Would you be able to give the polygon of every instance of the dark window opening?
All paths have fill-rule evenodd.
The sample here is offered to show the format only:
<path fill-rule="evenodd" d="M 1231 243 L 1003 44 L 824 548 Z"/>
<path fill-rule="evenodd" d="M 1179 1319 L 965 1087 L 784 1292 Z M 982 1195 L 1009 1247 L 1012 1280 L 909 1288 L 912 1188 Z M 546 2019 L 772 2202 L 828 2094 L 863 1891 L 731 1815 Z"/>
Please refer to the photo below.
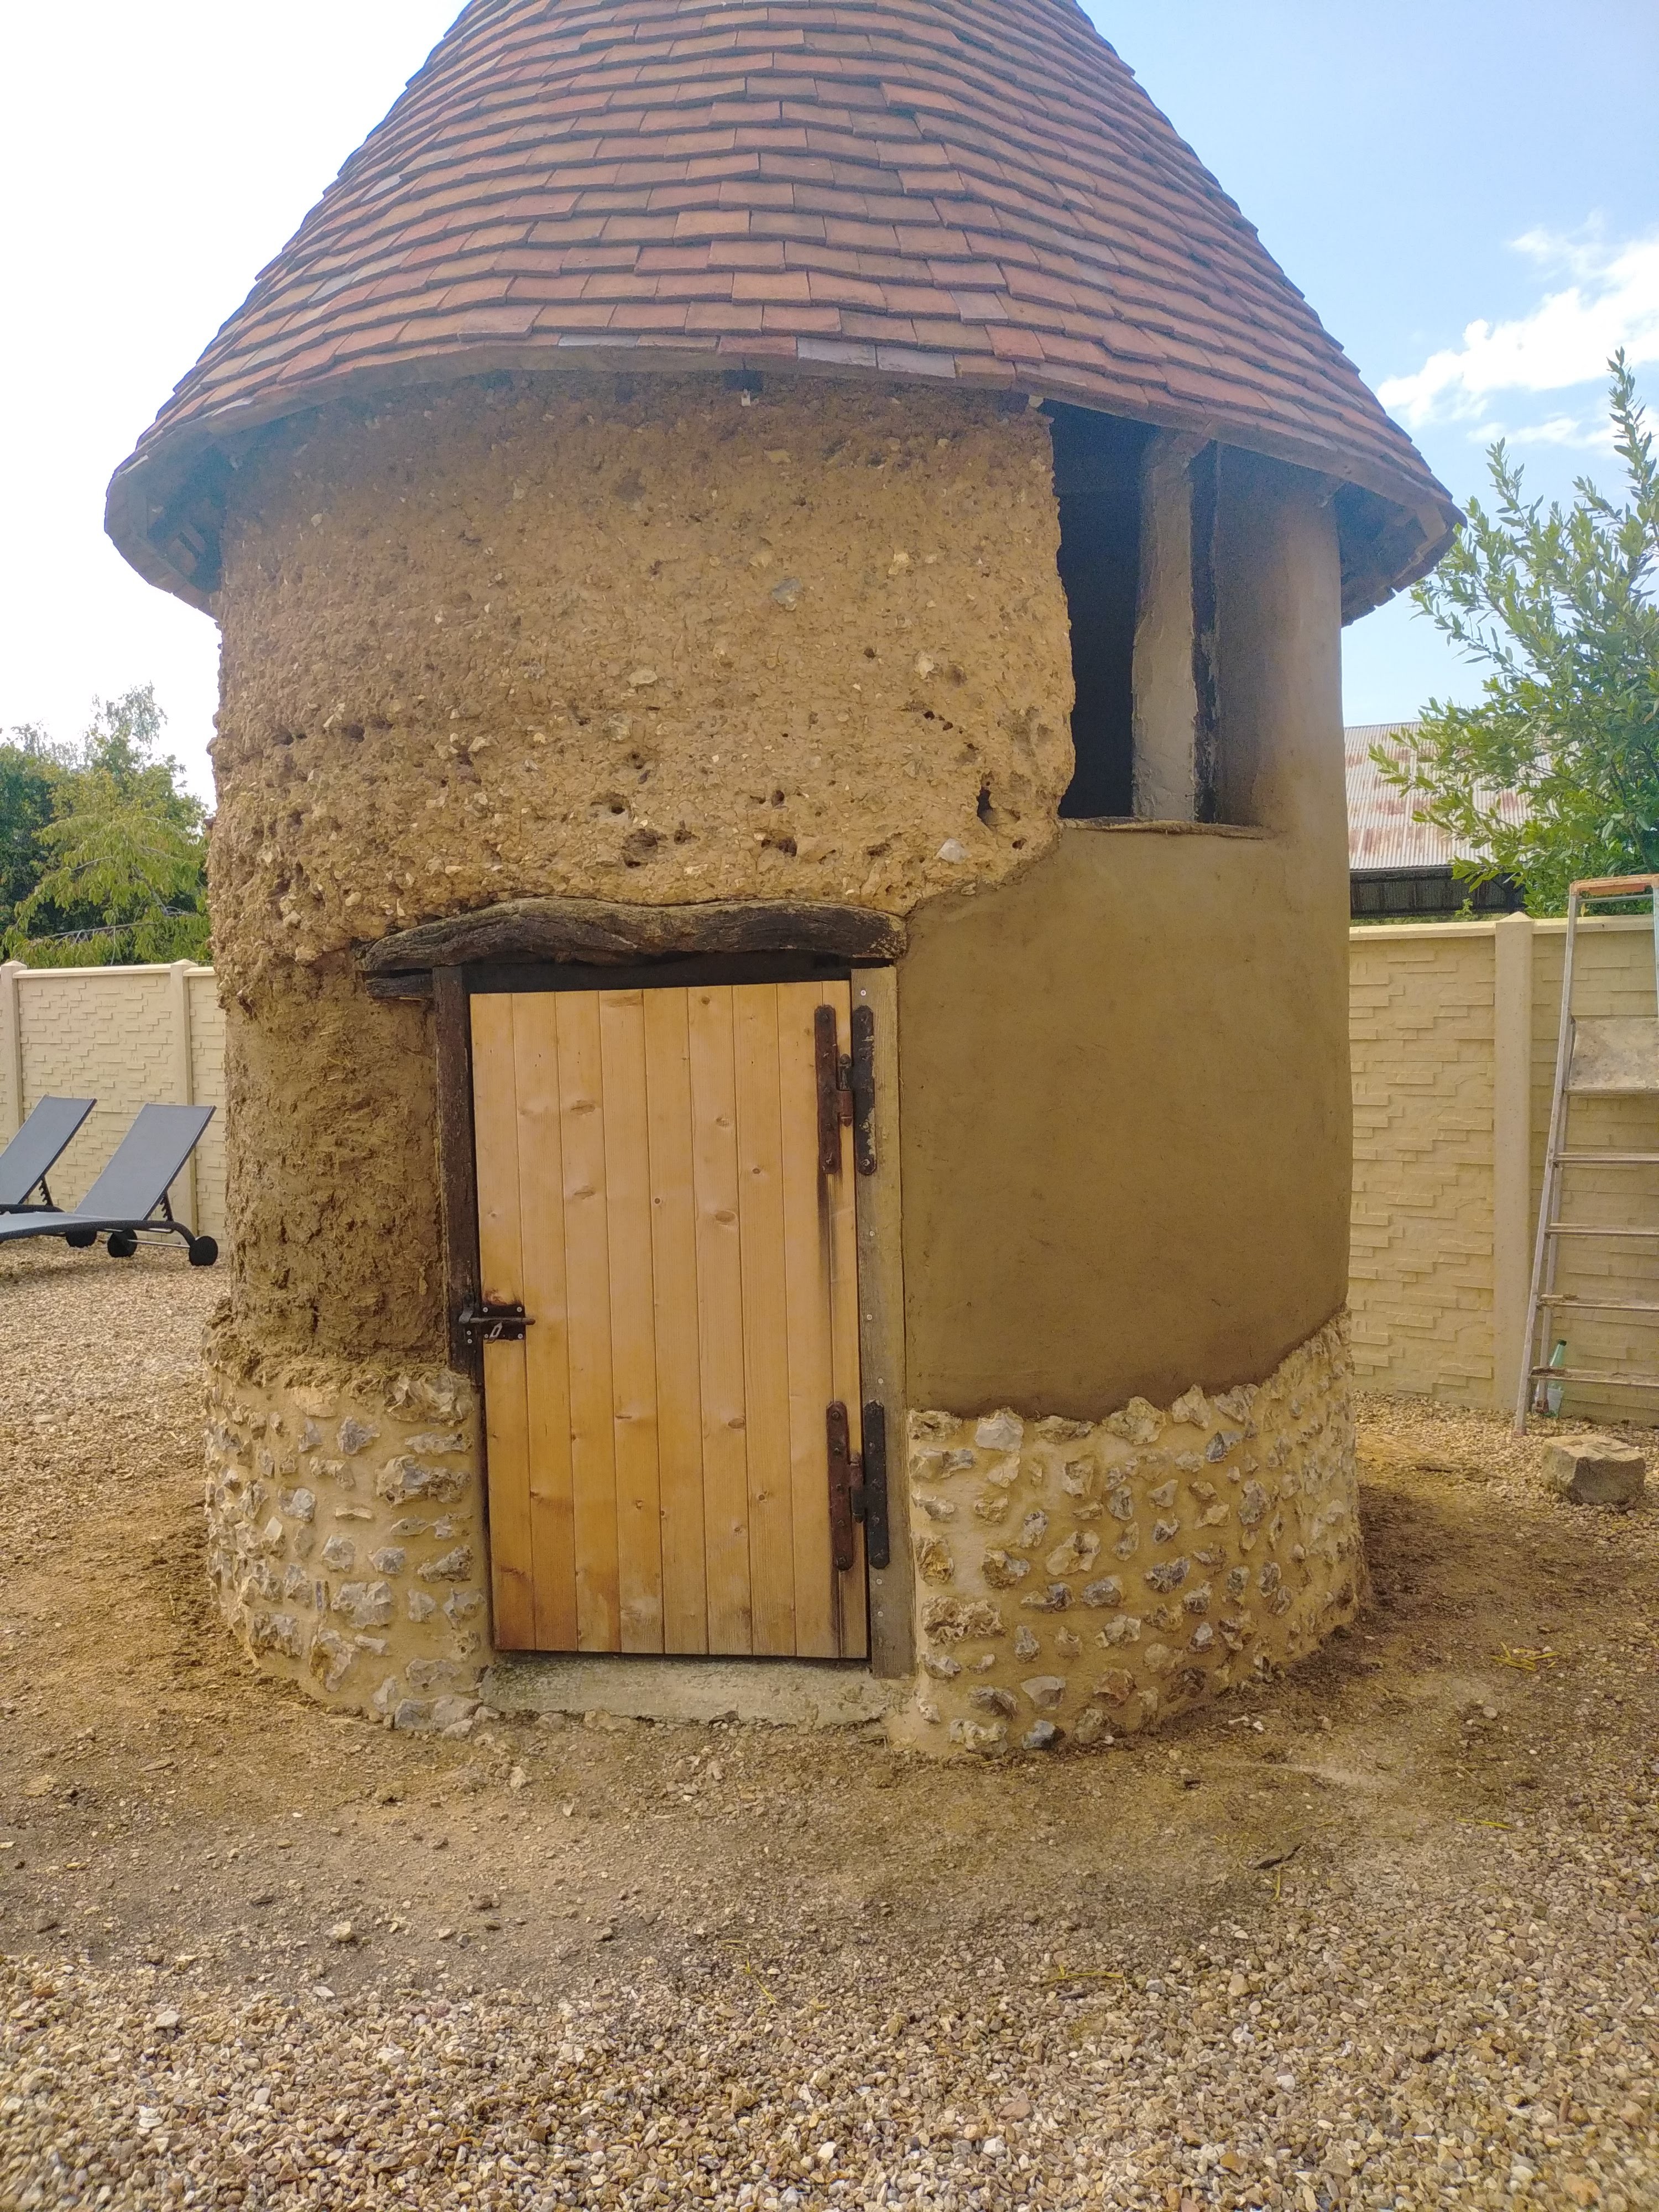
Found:
<path fill-rule="evenodd" d="M 1063 818 L 1128 817 L 1133 811 L 1133 651 L 1140 568 L 1141 462 L 1152 430 L 1146 426 L 1086 410 L 1056 404 L 1050 410 L 1060 532 L 1059 570 L 1068 603 L 1075 694 L 1072 726 L 1076 761 L 1073 780 L 1059 807 Z"/>
<path fill-rule="evenodd" d="M 1218 713 L 1216 550 L 1219 509 L 1220 447 L 1212 443 L 1196 455 L 1188 470 L 1192 488 L 1193 666 L 1196 712 L 1194 742 L 1195 818 L 1201 823 L 1219 820 L 1218 738 Z"/>

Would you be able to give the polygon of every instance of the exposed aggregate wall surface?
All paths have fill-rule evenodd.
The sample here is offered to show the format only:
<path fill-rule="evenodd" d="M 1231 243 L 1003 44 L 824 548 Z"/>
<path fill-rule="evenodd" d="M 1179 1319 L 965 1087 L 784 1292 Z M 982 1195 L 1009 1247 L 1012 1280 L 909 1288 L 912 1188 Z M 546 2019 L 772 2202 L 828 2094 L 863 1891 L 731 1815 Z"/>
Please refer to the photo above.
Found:
<path fill-rule="evenodd" d="M 49 1176 L 52 1197 L 60 1206 L 78 1205 L 112 1155 L 141 1106 L 148 1103 L 199 1103 L 216 1109 L 185 1170 L 168 1193 L 176 1215 L 225 1244 L 228 1235 L 225 1206 L 225 1124 L 222 1104 L 223 1020 L 212 969 L 185 965 L 181 993 L 167 967 L 149 965 L 92 969 L 27 968 L 19 963 L 0 965 L 0 1141 L 4 1141 L 40 1100 L 47 1096 L 93 1097 L 97 1104 Z"/>
<path fill-rule="evenodd" d="M 238 1322 L 267 1349 L 313 1352 L 350 1361 L 375 1356 L 441 1360 L 445 1327 L 436 1141 L 434 1058 L 430 1012 L 420 1003 L 371 1001 L 346 956 L 333 956 L 307 968 L 293 963 L 264 973 L 252 994 L 226 995 L 225 1082 L 230 1131 L 228 1212 L 232 1234 L 233 1296 Z"/>
<path fill-rule="evenodd" d="M 227 522 L 214 873 L 216 963 L 231 990 L 416 922 L 522 894 L 604 896 L 653 903 L 753 896 L 851 900 L 896 912 L 965 880 L 996 881 L 1050 842 L 1070 769 L 1071 661 L 1047 420 L 989 398 L 773 379 L 753 392 L 714 380 L 570 376 L 481 380 L 287 422 L 257 441 L 234 477 Z"/>
<path fill-rule="evenodd" d="M 975 1421 L 934 1411 L 911 1413 L 908 1462 L 920 1662 L 916 1701 L 892 1723 L 896 1735 L 923 1749 L 988 1752 L 1103 1743 L 1222 1694 L 1254 1674 L 1302 1657 L 1354 1613 L 1364 1589 L 1346 1321 L 1339 1317 L 1293 1352 L 1265 1381 L 1209 1396 L 1195 1385 L 1164 1411 L 1138 1397 L 1100 1422 L 1024 1419 L 1006 1409 Z"/>
<path fill-rule="evenodd" d="M 441 1368 L 273 1358 L 246 1340 L 222 1312 L 210 1329 L 206 1351 L 209 1414 L 207 1504 L 209 1570 L 224 1618 L 255 1662 L 327 1702 L 378 1714 L 408 1729 L 464 1724 L 490 1650 L 477 1395 L 465 1379 Z"/>

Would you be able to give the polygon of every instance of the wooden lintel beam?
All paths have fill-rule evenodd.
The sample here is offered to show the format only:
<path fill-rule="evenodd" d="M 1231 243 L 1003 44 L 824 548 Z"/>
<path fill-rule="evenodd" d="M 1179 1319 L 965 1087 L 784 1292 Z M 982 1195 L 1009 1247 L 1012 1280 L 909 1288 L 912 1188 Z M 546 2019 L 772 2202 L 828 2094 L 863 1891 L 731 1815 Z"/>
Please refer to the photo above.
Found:
<path fill-rule="evenodd" d="M 375 995 L 410 995 L 376 988 L 376 980 L 425 975 L 434 969 L 514 960 L 537 960 L 597 966 L 633 964 L 659 957 L 756 953 L 799 953 L 866 960 L 895 960 L 904 950 L 906 930 L 898 918 L 861 907 L 800 902 L 727 902 L 651 906 L 580 899 L 525 898 L 422 925 L 381 939 L 360 951 L 360 964 Z"/>

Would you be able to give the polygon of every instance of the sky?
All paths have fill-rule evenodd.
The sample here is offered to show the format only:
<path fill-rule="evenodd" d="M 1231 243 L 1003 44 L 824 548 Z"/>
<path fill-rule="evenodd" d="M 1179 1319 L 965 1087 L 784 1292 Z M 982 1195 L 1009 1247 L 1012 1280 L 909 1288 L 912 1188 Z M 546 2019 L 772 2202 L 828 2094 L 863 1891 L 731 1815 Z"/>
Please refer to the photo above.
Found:
<path fill-rule="evenodd" d="M 1659 7 L 1647 0 L 1098 0 L 1086 9 L 1235 200 L 1458 499 L 1482 488 L 1485 446 L 1507 434 L 1537 492 L 1564 497 L 1581 471 L 1616 488 L 1602 406 L 1607 355 L 1623 343 L 1650 403 L 1659 403 L 1659 183 L 1652 118 L 1659 77 Z M 0 731 L 27 721 L 70 738 L 85 727 L 94 700 L 153 680 L 191 785 L 206 797 L 218 642 L 213 623 L 129 571 L 101 534 L 106 482 L 167 393 L 445 29 L 459 0 L 286 0 L 279 9 L 230 0 L 83 0 L 75 8 L 19 9 L 9 19 L 0 117 L 0 242 L 10 325 L 0 350 L 5 532 L 0 534 Z M 1473 697 L 1479 680 L 1399 601 L 1346 633 L 1346 717 L 1351 723 L 1410 717 L 1431 696 Z"/>

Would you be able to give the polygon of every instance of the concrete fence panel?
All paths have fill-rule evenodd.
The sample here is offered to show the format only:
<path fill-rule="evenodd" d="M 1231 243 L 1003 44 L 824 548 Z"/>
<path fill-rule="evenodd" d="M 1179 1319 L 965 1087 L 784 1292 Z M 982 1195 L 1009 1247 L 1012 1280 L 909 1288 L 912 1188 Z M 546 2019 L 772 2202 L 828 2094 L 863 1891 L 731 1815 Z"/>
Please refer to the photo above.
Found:
<path fill-rule="evenodd" d="M 1513 915 L 1492 921 L 1355 928 L 1350 944 L 1355 1142 L 1350 1292 L 1356 1368 L 1363 1383 L 1475 1407 L 1506 1408 L 1514 1399 L 1543 1168 L 1557 1034 L 1565 924 Z M 143 1102 L 209 1103 L 220 1109 L 172 1196 L 176 1210 L 222 1241 L 227 1229 L 222 1021 L 212 970 L 182 962 L 172 967 L 70 969 L 0 967 L 0 1141 L 49 1092 L 96 1096 L 100 1103 L 52 1178 L 54 1196 L 70 1204 L 82 1194 Z M 1593 1015 L 1655 1013 L 1654 934 L 1645 917 L 1591 920 L 1581 927 L 1580 1011 Z M 1580 1240 L 1565 1245 L 1560 1285 L 1583 1294 L 1659 1302 L 1659 1237 L 1651 1242 Z M 1560 1325 L 1572 1364 L 1659 1375 L 1659 1327 L 1642 1315 L 1577 1313 Z M 1659 1169 L 1578 1170 L 1569 1187 L 1570 1217 L 1589 1224 L 1659 1225 Z M 1573 1130 L 1586 1144 L 1659 1151 L 1659 1098 L 1580 1102 Z M 1567 1410 L 1593 1419 L 1626 1414 L 1659 1401 L 1580 1386 L 1568 1390 Z"/>
<path fill-rule="evenodd" d="M 225 1233 L 225 1138 L 222 1109 L 223 1026 L 211 970 L 185 961 L 168 967 L 31 969 L 13 962 L 0 968 L 0 1142 L 11 1135 L 40 1097 L 57 1094 L 95 1097 L 98 1104 L 52 1175 L 52 1197 L 64 1206 L 78 1203 L 110 1157 L 140 1106 L 147 1103 L 209 1103 L 220 1109 L 170 1194 L 174 1211 L 200 1230 L 222 1239 Z"/>
<path fill-rule="evenodd" d="M 1374 1388 L 1421 1393 L 1458 1404 L 1507 1408 L 1515 1397 L 1541 1187 L 1556 1054 L 1565 924 L 1513 915 L 1492 922 L 1355 928 L 1351 938 L 1351 1000 L 1356 1133 L 1351 1279 L 1357 1373 Z M 1654 936 L 1646 917 L 1605 917 L 1580 925 L 1578 1012 L 1589 1016 L 1656 1014 Z M 1565 1240 L 1556 1286 L 1579 1294 L 1659 1302 L 1659 1242 Z M 1576 1311 L 1556 1327 L 1572 1365 L 1659 1376 L 1659 1329 L 1644 1316 Z M 1659 1224 L 1659 1168 L 1569 1170 L 1566 1218 L 1595 1225 Z M 1659 1097 L 1577 1102 L 1571 1136 L 1584 1146 L 1659 1150 Z M 1659 1412 L 1659 1394 L 1614 1394 L 1585 1385 L 1568 1389 L 1566 1409 L 1590 1419 Z"/>

